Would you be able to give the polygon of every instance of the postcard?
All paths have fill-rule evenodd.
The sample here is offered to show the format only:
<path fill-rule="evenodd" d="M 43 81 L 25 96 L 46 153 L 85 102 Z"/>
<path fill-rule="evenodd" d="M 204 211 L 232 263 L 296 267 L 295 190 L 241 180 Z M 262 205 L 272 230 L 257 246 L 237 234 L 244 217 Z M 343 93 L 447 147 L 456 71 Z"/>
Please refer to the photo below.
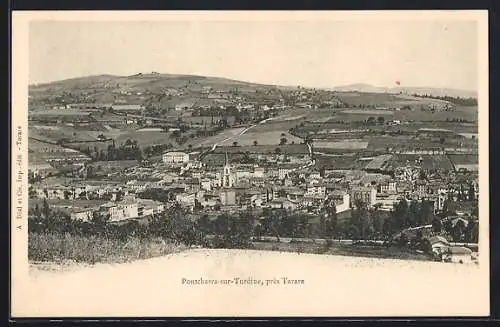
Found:
<path fill-rule="evenodd" d="M 488 11 L 86 11 L 14 11 L 12 19 L 12 82 L 11 317 L 25 317 L 380 317 L 489 316 L 488 26 Z"/>

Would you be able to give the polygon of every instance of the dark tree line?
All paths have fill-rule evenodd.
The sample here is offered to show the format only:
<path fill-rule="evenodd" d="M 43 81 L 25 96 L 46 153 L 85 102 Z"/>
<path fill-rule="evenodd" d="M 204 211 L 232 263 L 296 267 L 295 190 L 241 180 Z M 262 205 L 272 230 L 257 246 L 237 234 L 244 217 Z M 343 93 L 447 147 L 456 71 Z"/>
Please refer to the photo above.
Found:
<path fill-rule="evenodd" d="M 143 159 L 143 155 L 137 141 L 128 139 L 126 141 L 117 147 L 114 142 L 105 149 L 100 150 L 95 146 L 93 150 L 89 147 L 82 149 L 80 151 L 89 156 L 96 161 L 109 161 L 132 160 L 137 160 L 139 161 Z"/>
<path fill-rule="evenodd" d="M 417 94 L 413 94 L 413 96 L 427 98 L 437 99 L 447 101 L 453 103 L 457 105 L 466 106 L 478 106 L 477 99 L 472 97 L 464 98 L 466 97 L 439 96 L 435 96 L 427 94 L 422 95 Z"/>

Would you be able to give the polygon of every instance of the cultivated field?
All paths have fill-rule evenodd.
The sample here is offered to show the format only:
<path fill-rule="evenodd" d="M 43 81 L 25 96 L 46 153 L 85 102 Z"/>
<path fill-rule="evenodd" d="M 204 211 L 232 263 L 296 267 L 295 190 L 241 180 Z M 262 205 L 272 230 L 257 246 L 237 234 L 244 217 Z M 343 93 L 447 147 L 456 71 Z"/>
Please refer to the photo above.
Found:
<path fill-rule="evenodd" d="M 247 146 L 253 145 L 256 140 L 257 144 L 264 145 L 279 145 L 282 137 L 284 137 L 280 135 L 283 133 L 285 134 L 284 139 L 285 137 L 288 143 L 300 144 L 303 140 L 290 134 L 286 131 L 263 131 L 259 132 L 252 129 L 246 133 L 221 143 L 221 145 L 231 145 L 234 141 L 238 142 L 238 145 Z"/>
<path fill-rule="evenodd" d="M 401 154 L 395 154 L 388 162 L 388 166 L 386 169 L 390 170 L 399 167 L 404 166 L 408 164 L 413 164 L 421 158 L 422 162 L 421 164 L 422 168 L 432 170 L 436 169 L 453 170 L 453 165 L 449 158 L 445 155 L 423 155 Z"/>

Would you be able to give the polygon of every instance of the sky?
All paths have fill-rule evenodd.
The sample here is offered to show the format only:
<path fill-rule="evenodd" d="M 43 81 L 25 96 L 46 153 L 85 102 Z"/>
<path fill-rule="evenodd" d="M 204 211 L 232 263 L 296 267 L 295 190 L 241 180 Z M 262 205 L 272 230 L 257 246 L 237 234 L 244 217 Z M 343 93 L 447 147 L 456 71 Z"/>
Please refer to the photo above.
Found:
<path fill-rule="evenodd" d="M 151 72 L 215 76 L 259 83 L 325 88 L 358 83 L 389 87 L 400 81 L 402 86 L 411 86 L 451 88 L 476 91 L 478 75 L 478 34 L 476 21 L 455 20 L 365 21 L 360 20 L 334 21 L 302 21 L 298 20 L 272 21 L 245 20 L 239 21 L 176 21 L 31 21 L 29 31 L 29 83 L 33 84 L 84 76 L 104 74 L 125 75 Z"/>

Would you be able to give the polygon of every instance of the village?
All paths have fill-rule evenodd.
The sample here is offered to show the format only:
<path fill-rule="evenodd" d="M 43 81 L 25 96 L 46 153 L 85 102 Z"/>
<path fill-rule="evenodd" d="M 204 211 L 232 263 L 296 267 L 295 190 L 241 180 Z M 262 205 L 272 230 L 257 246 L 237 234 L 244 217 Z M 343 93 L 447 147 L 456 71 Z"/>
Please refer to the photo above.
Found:
<path fill-rule="evenodd" d="M 164 213 L 174 206 L 181 206 L 195 221 L 202 217 L 212 220 L 223 214 L 236 215 L 251 211 L 254 216 L 264 219 L 273 211 L 301 216 L 307 226 L 315 226 L 320 230 L 280 235 L 281 241 L 325 242 L 326 238 L 359 241 L 401 242 L 410 245 L 418 233 L 419 243 L 430 242 L 432 252 L 442 260 L 470 262 L 477 257 L 478 189 L 478 163 L 472 159 L 477 153 L 477 134 L 463 132 L 467 124 L 474 126 L 473 121 L 462 118 L 451 101 L 401 93 L 394 95 L 333 92 L 302 88 L 287 90 L 270 87 L 244 92 L 233 87 L 229 90 L 217 90 L 210 86 L 197 85 L 195 79 L 180 87 L 163 89 L 161 99 L 152 91 L 113 91 L 114 103 L 98 103 L 99 92 L 88 87 L 36 100 L 30 97 L 34 110 L 30 111 L 29 197 L 31 209 L 37 211 L 45 205 L 64 213 L 75 221 L 91 222 L 98 214 L 112 224 L 120 224 L 131 220 L 146 221 Z M 411 218 L 397 228 L 384 228 L 383 220 L 401 209 L 402 202 L 411 210 L 418 207 Z M 361 221 L 356 232 L 352 232 L 355 217 L 365 211 L 378 223 Z M 120 87 L 120 82 L 108 82 L 97 84 L 106 90 Z M 253 231 L 251 238 L 261 241 L 274 237 Z M 154 74 L 128 77 L 128 81 L 138 79 L 157 80 Z M 441 123 L 429 123 L 426 118 L 442 115 Z M 360 97 L 378 100 L 356 103 L 349 99 Z M 326 233 L 325 220 L 335 225 Z M 164 98 L 177 101 L 175 105 L 162 102 Z M 408 98 L 417 104 L 406 105 Z"/>

